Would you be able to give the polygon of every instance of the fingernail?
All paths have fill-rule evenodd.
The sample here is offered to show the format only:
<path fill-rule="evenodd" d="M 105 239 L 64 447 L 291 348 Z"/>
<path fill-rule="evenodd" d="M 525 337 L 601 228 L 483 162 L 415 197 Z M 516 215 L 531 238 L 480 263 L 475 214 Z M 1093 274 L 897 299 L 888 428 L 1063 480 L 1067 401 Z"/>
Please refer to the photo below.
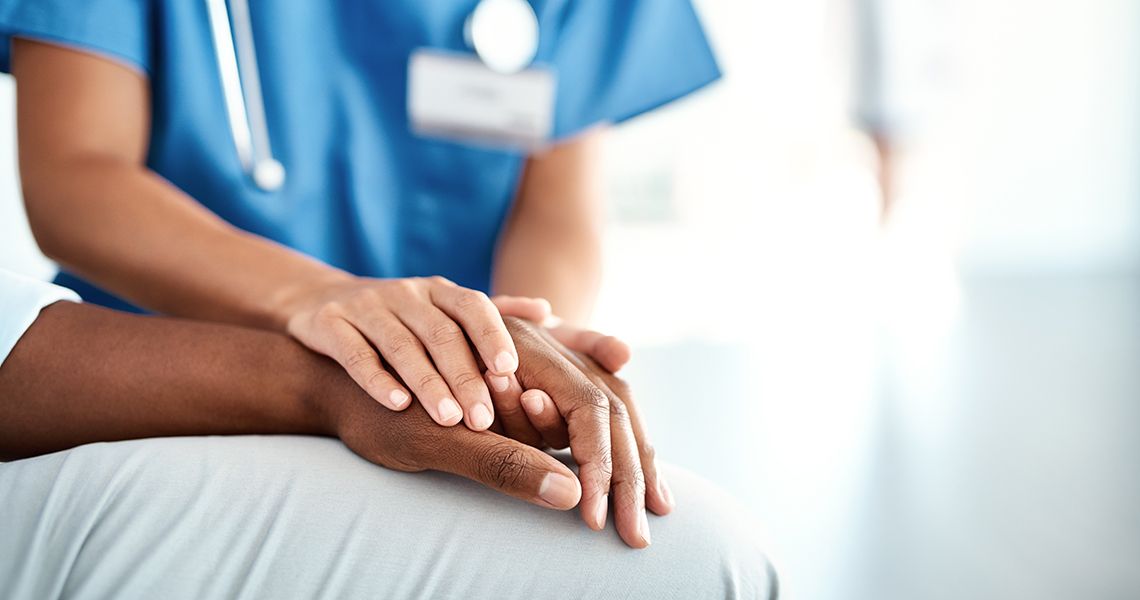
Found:
<path fill-rule="evenodd" d="M 510 382 L 508 378 L 506 377 L 494 375 L 488 375 L 489 382 L 493 390 L 497 392 L 504 392 L 508 389 Z"/>
<path fill-rule="evenodd" d="M 518 366 L 517 358 L 508 352 L 504 351 L 504 352 L 499 353 L 495 359 L 495 368 L 498 373 L 510 373 L 515 371 Z"/>
<path fill-rule="evenodd" d="M 400 390 L 392 390 L 389 396 L 390 401 L 396 409 L 403 409 L 410 401 L 410 395 Z"/>
<path fill-rule="evenodd" d="M 440 420 L 445 423 L 457 422 L 462 416 L 462 411 L 459 405 L 452 399 L 448 398 L 444 398 L 439 404 L 437 409 Z"/>
<path fill-rule="evenodd" d="M 541 414 L 544 408 L 544 402 L 541 396 L 534 393 L 523 394 L 520 399 L 526 412 L 531 415 L 537 415 Z"/>
<path fill-rule="evenodd" d="M 493 418 L 490 412 L 486 406 L 482 404 L 477 404 L 471 409 L 470 422 L 474 428 L 481 430 L 488 428 L 492 424 Z"/>
<path fill-rule="evenodd" d="M 597 506 L 595 508 L 595 513 L 594 517 L 596 526 L 600 529 L 604 527 L 608 508 L 608 494 L 604 494 L 599 498 Z"/>
<path fill-rule="evenodd" d="M 640 535 L 646 545 L 651 544 L 651 535 L 646 512 L 642 509 L 640 516 L 638 527 Z"/>
<path fill-rule="evenodd" d="M 540 485 L 539 496 L 546 503 L 557 509 L 567 509 L 573 507 L 578 498 L 578 487 L 575 481 L 563 475 L 555 473 L 548 473 L 543 479 Z"/>

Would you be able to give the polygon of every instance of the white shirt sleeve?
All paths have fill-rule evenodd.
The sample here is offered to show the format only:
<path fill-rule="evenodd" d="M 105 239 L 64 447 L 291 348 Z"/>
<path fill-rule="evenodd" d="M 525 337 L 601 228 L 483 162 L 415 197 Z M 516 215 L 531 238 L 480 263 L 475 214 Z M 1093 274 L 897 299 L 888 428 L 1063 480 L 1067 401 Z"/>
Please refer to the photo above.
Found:
<path fill-rule="evenodd" d="M 4 270 L 0 268 L 0 367 L 16 344 L 38 316 L 43 308 L 62 300 L 77 302 L 81 301 L 76 293 L 68 289 Z"/>

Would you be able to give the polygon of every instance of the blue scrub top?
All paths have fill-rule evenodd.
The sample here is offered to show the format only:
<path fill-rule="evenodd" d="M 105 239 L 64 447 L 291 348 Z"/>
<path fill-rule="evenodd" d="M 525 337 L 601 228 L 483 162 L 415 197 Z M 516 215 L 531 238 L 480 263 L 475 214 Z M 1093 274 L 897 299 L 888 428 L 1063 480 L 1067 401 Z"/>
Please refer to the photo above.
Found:
<path fill-rule="evenodd" d="M 442 275 L 462 285 L 489 292 L 494 246 L 514 197 L 525 155 L 517 151 L 487 149 L 420 137 L 410 131 L 406 101 L 408 59 L 414 49 L 425 47 L 467 52 L 462 26 L 478 0 L 387 0 L 340 2 L 252 0 L 251 17 L 273 152 L 289 172 L 284 188 L 268 194 L 255 187 L 241 168 L 231 137 L 204 0 L 0 0 L 0 69 L 9 70 L 10 37 L 19 36 L 60 43 L 121 62 L 148 75 L 154 102 L 148 166 L 230 223 L 303 252 L 357 275 L 380 277 Z M 718 67 L 689 0 L 532 0 L 541 27 L 537 61 L 553 66 L 559 77 L 555 109 L 555 136 L 563 139 L 599 122 L 619 122 L 690 93 L 720 77 Z M 77 290 L 88 301 L 124 309 L 133 307 L 70 274 L 62 272 L 57 282 Z"/>

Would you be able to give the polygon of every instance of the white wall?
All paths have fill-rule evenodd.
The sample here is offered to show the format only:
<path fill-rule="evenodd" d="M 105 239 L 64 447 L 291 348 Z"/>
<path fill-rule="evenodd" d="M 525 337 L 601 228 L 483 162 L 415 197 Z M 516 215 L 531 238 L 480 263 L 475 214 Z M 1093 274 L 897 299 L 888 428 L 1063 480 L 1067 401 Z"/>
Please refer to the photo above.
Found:
<path fill-rule="evenodd" d="M 726 80 L 681 104 L 632 123 L 617 134 L 610 163 L 615 181 L 671 172 L 674 222 L 619 223 L 610 233 L 610 265 L 598 324 L 643 343 L 692 336 L 736 336 L 741 314 L 755 314 L 757 308 L 855 295 L 872 286 L 882 268 L 894 269 L 893 292 L 926 294 L 918 303 L 938 303 L 953 295 L 955 274 L 1132 270 L 1140 268 L 1140 8 L 1134 0 L 922 0 L 940 13 L 936 22 L 949 46 L 940 68 L 940 97 L 910 137 L 901 164 L 897 217 L 883 240 L 875 230 L 867 149 L 854 142 L 844 118 L 846 89 L 840 80 L 848 58 L 835 43 L 846 0 L 751 0 L 697 0 L 726 71 Z M 884 3 L 908 6 L 889 30 L 906 31 L 919 0 Z M 834 273 L 848 282 L 838 287 L 816 285 Z M 892 49 L 909 53 L 907 36 L 899 36 Z M 894 83 L 901 90 L 915 89 L 905 80 Z M 615 185 L 615 192 L 647 186 Z"/>
<path fill-rule="evenodd" d="M 1140 266 L 1140 4 L 1132 0 L 970 0 L 959 3 L 963 27 L 957 43 L 958 96 L 943 128 L 927 141 L 943 147 L 938 156 L 945 166 L 930 180 L 930 195 L 961 206 L 960 262 L 966 270 L 1115 270 Z M 950 192 L 939 195 L 934 187 Z"/>

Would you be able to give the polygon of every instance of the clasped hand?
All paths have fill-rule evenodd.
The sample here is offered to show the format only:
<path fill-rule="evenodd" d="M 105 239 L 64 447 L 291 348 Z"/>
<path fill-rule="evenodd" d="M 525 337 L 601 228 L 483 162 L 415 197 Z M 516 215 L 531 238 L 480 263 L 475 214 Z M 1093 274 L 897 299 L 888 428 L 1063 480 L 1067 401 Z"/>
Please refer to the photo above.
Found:
<path fill-rule="evenodd" d="M 604 527 L 611 504 L 618 534 L 629 546 L 642 548 L 652 541 L 645 509 L 665 516 L 675 504 L 668 487 L 658 472 L 642 417 L 625 383 L 585 353 L 571 350 L 544 328 L 517 317 L 507 317 L 503 320 L 519 356 L 517 369 L 506 378 L 506 385 L 488 378 L 499 418 L 489 430 L 476 431 L 463 427 L 440 427 L 419 403 L 401 412 L 389 410 L 360 394 L 336 400 L 325 411 L 331 429 L 353 451 L 375 464 L 403 471 L 439 470 L 470 478 L 509 495 L 548 508 L 566 510 L 578 506 L 585 524 L 598 531 Z M 577 475 L 554 457 L 538 448 L 546 446 L 558 449 L 568 447 L 578 468 Z"/>

